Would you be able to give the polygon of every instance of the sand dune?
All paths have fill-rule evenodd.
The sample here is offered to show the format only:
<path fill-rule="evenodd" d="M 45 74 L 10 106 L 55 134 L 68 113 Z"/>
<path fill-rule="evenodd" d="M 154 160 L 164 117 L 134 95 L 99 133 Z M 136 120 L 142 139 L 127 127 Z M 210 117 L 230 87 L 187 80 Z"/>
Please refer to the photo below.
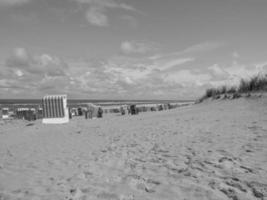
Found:
<path fill-rule="evenodd" d="M 75 118 L 67 125 L 43 125 L 40 120 L 32 123 L 22 121 L 0 122 L 0 199 L 35 199 L 50 199 L 83 200 L 87 199 L 120 200 L 170 199 L 177 200 L 207 199 L 260 200 L 267 199 L 267 97 L 255 99 L 222 100 L 207 102 L 187 107 L 159 112 L 143 113 L 137 116 L 107 116 L 102 119 L 88 120 L 81 118 Z"/>

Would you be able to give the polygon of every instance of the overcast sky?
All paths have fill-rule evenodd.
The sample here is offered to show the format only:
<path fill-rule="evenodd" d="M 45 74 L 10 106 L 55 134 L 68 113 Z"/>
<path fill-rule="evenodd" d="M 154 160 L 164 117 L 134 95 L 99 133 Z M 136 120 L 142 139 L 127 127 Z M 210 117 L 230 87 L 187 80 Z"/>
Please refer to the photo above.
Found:
<path fill-rule="evenodd" d="M 241 77 L 246 78 L 260 72 L 267 72 L 267 0 L 261 0 L 0 0 L 0 98 L 39 98 L 46 94 L 68 94 L 69 98 L 132 99 L 190 99 L 200 97 L 208 87 L 226 84 L 236 84 Z"/>

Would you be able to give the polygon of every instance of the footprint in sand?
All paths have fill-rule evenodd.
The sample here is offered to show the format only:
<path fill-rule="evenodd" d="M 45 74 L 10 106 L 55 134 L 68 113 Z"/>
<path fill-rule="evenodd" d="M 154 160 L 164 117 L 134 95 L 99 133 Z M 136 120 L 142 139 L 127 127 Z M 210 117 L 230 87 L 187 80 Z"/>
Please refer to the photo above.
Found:
<path fill-rule="evenodd" d="M 229 186 L 237 189 L 242 192 L 247 192 L 247 190 L 244 185 L 243 186 L 239 179 L 235 178 L 233 178 L 224 182 L 226 183 L 225 184 Z"/>
<path fill-rule="evenodd" d="M 242 148 L 243 149 L 247 152 L 249 153 L 254 152 L 254 148 L 252 144 L 250 143 L 243 145 Z"/>
<path fill-rule="evenodd" d="M 261 199 L 262 200 L 266 199 L 267 195 L 267 184 L 263 184 L 258 182 L 252 181 L 253 182 L 248 182 L 247 185 L 252 191 L 253 195 L 257 198 Z"/>
<path fill-rule="evenodd" d="M 236 200 L 249 199 L 257 199 L 264 200 L 267 195 L 267 185 L 257 182 L 251 181 L 253 182 L 244 182 L 240 180 L 237 178 L 226 178 L 228 179 L 219 185 L 219 186 L 215 184 L 212 186 L 217 186 L 219 190 L 223 193 L 230 199 Z"/>
<path fill-rule="evenodd" d="M 83 193 L 81 189 L 77 188 L 73 188 L 69 190 L 69 194 L 65 197 L 65 200 L 86 200 L 87 198 L 86 194 Z"/>
<path fill-rule="evenodd" d="M 129 175 L 124 178 L 125 179 L 127 183 L 132 189 L 137 190 L 143 191 L 148 193 L 152 193 L 156 192 L 156 187 L 161 184 L 160 182 L 153 179 L 146 179 L 140 176 L 136 175 Z"/>
<path fill-rule="evenodd" d="M 221 188 L 220 191 L 226 195 L 229 199 L 236 200 L 241 200 L 240 197 L 239 199 L 235 190 L 231 188 Z"/>

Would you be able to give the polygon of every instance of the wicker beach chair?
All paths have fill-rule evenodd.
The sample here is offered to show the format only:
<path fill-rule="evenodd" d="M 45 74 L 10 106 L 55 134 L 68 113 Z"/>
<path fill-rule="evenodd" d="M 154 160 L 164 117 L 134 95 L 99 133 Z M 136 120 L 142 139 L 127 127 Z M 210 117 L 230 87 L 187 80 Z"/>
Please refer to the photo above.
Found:
<path fill-rule="evenodd" d="M 42 99 L 43 115 L 43 121 L 41 121 L 45 124 L 59 124 L 68 123 L 69 121 L 69 111 L 67 107 L 67 96 L 65 95 L 47 95 Z"/>

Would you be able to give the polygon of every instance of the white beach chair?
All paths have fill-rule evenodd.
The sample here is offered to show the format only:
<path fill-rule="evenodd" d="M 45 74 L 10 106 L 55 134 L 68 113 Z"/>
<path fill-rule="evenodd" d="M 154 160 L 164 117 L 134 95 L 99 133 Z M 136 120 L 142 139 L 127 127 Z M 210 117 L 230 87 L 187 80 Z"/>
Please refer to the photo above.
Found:
<path fill-rule="evenodd" d="M 67 106 L 67 96 L 65 95 L 46 95 L 42 100 L 43 114 L 43 118 L 42 122 L 45 124 L 59 124 L 68 123 L 69 121 L 69 112 Z"/>

